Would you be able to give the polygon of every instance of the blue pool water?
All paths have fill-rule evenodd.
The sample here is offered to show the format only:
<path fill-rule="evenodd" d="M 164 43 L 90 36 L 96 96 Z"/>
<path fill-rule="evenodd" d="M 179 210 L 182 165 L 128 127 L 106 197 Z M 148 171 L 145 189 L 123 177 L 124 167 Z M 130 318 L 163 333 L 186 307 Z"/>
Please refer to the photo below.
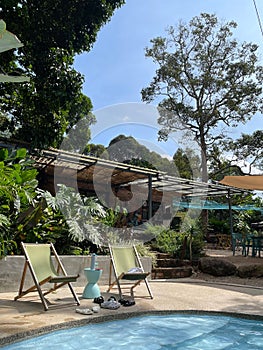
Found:
<path fill-rule="evenodd" d="M 174 314 L 172 315 L 155 315 L 135 317 L 123 320 L 118 320 L 96 324 L 91 324 L 79 327 L 61 330 L 3 347 L 3 349 L 9 350 L 18 349 L 32 349 L 37 350 L 48 349 L 93 350 L 102 350 L 118 349 L 133 350 L 150 349 L 148 350 L 169 349 L 184 350 L 188 349 L 211 350 L 225 349 L 229 350 L 233 349 L 244 350 L 263 349 L 263 322 L 225 316 L 191 315 L 182 315 Z"/>

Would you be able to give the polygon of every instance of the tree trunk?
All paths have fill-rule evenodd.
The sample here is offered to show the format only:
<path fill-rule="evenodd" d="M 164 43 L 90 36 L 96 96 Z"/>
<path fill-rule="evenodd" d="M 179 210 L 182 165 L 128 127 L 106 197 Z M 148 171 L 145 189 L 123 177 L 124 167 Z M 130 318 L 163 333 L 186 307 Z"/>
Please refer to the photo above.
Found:
<path fill-rule="evenodd" d="M 203 182 L 207 183 L 208 181 L 207 159 L 207 148 L 205 140 L 203 133 L 200 133 L 201 145 L 201 166 L 202 182 Z M 207 237 L 208 227 L 208 210 L 203 209 L 201 214 L 201 218 L 203 235 L 205 237 Z M 203 198 L 204 200 L 207 198 Z"/>

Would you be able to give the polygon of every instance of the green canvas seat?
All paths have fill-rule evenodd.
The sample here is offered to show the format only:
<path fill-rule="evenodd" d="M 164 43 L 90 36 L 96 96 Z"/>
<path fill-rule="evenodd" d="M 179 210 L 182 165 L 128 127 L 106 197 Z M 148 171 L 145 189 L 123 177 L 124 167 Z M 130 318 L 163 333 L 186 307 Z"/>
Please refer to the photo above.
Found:
<path fill-rule="evenodd" d="M 117 285 L 119 292 L 120 299 L 123 297 L 122 289 L 128 286 L 132 297 L 135 295 L 133 291 L 136 286 L 138 286 L 141 282 L 145 283 L 149 294 L 152 299 L 153 297 L 147 278 L 151 272 L 144 272 L 140 259 L 135 246 L 109 246 L 111 259 L 110 262 L 109 287 L 107 291 L 108 292 L 116 285 Z M 126 281 L 126 284 L 122 283 Z"/>
<path fill-rule="evenodd" d="M 22 248 L 26 259 L 23 271 L 18 294 L 14 299 L 16 300 L 31 292 L 38 292 L 45 311 L 48 311 L 48 304 L 45 295 L 50 293 L 67 284 L 72 294 L 76 304 L 80 304 L 79 300 L 70 282 L 75 282 L 80 275 L 67 275 L 65 270 L 53 245 L 54 244 L 42 244 L 22 243 Z M 31 273 L 34 282 L 33 286 L 23 291 L 26 274 L 28 268 Z M 42 286 L 48 284 L 54 284 L 54 286 L 50 286 L 46 292 L 42 291 Z M 53 258 L 55 262 L 55 266 L 53 263 Z"/>

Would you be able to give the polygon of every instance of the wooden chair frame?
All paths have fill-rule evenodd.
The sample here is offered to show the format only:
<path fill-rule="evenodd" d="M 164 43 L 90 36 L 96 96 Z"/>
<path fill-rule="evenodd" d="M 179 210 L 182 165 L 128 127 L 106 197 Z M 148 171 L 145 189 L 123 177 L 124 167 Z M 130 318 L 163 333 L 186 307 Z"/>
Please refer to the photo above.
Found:
<path fill-rule="evenodd" d="M 140 259 L 135 246 L 130 247 L 117 247 L 109 246 L 111 259 L 110 260 L 109 284 L 107 292 L 109 292 L 116 284 L 119 292 L 119 297 L 123 299 L 123 295 L 121 285 L 121 281 L 124 280 L 132 282 L 129 286 L 131 296 L 134 297 L 134 288 L 140 284 L 141 282 L 145 282 L 150 298 L 153 299 L 153 295 L 148 282 L 147 278 L 151 272 L 144 272 Z M 137 267 L 143 272 L 140 272 L 131 273 L 127 271 L 118 271 L 116 264 L 116 257 L 114 257 L 114 248 L 121 249 L 132 249 L 134 256 L 135 266 L 130 266 L 130 268 Z M 112 275 L 115 275 L 113 280 Z"/>
<path fill-rule="evenodd" d="M 52 243 L 50 244 L 42 244 L 22 243 L 22 248 L 25 255 L 26 260 L 24 266 L 20 284 L 18 294 L 13 300 L 17 300 L 22 297 L 31 292 L 37 291 L 39 295 L 45 311 L 47 311 L 49 307 L 45 295 L 50 293 L 67 284 L 72 294 L 76 304 L 80 305 L 79 299 L 74 290 L 70 282 L 75 282 L 80 275 L 67 275 L 66 271 Z M 37 267 L 31 262 L 32 257 L 28 250 L 32 250 L 32 248 L 37 250 L 42 248 L 43 249 L 49 248 L 49 259 L 50 263 L 47 267 L 47 272 L 45 277 L 40 280 L 38 276 Z M 28 269 L 30 270 L 34 283 L 34 285 L 27 289 L 23 291 L 25 280 L 26 274 Z M 45 292 L 43 292 L 41 286 L 47 283 L 54 283 L 54 286 L 49 289 Z M 51 255 L 53 256 L 57 264 L 57 268 L 56 270 L 51 259 Z M 41 261 L 37 263 L 41 266 Z"/>

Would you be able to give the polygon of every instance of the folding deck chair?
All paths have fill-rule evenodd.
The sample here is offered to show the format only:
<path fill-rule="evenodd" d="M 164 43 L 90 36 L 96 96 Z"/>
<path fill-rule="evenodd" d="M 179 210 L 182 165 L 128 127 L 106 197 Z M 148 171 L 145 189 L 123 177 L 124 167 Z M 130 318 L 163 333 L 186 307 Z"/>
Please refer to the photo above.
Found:
<path fill-rule="evenodd" d="M 110 264 L 109 285 L 108 292 L 117 284 L 120 300 L 123 296 L 121 285 L 123 279 L 127 283 L 122 285 L 124 289 L 129 284 L 131 296 L 134 297 L 134 288 L 144 281 L 150 296 L 152 300 L 153 297 L 147 278 L 151 272 L 144 272 L 140 259 L 135 246 L 109 246 L 111 259 Z M 115 279 L 112 282 L 112 271 L 114 274 Z"/>
<path fill-rule="evenodd" d="M 67 275 L 65 270 L 53 245 L 54 244 L 42 244 L 22 243 L 22 248 L 26 259 L 23 271 L 18 294 L 13 300 L 16 300 L 31 292 L 38 291 L 41 300 L 45 311 L 48 311 L 48 303 L 44 296 L 67 284 L 72 294 L 76 304 L 80 305 L 79 299 L 73 289 L 71 282 L 75 282 L 80 275 Z M 24 291 L 23 290 L 27 269 L 29 268 L 34 282 L 33 286 Z M 47 283 L 54 283 L 54 286 L 44 292 L 41 287 Z M 56 270 L 52 260 L 53 255 L 57 266 Z"/>

